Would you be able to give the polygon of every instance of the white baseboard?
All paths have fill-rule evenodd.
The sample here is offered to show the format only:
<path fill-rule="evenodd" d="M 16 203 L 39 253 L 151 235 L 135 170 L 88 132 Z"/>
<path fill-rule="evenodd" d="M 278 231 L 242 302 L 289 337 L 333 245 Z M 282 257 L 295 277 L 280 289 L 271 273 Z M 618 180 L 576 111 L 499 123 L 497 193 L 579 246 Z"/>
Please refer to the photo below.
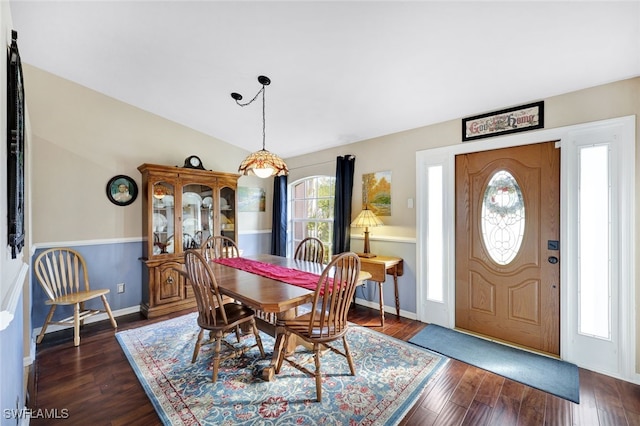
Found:
<path fill-rule="evenodd" d="M 379 301 L 369 301 L 365 299 L 357 298 L 355 300 L 356 304 L 374 309 L 379 310 Z M 401 308 L 400 312 L 400 316 L 406 318 L 414 320 L 418 319 L 415 313 L 404 311 Z M 384 312 L 395 315 L 396 311 L 395 307 L 386 306 L 385 304 L 384 308 Z"/>
<path fill-rule="evenodd" d="M 112 314 L 116 317 L 122 316 L 138 312 L 140 312 L 140 305 L 130 307 L 112 311 Z M 105 312 L 91 317 L 85 320 L 85 324 L 88 324 L 106 320 L 108 320 L 108 316 Z M 47 329 L 45 335 L 54 332 L 70 328 L 73 326 L 54 325 L 50 325 Z M 32 335 L 32 340 L 36 341 L 35 340 L 43 327 L 33 328 Z"/>
<path fill-rule="evenodd" d="M 35 338 L 31 338 L 29 344 L 29 353 L 25 354 L 24 353 L 23 362 L 23 367 L 25 368 L 31 365 L 32 365 L 35 360 L 36 354 L 36 343 Z"/>

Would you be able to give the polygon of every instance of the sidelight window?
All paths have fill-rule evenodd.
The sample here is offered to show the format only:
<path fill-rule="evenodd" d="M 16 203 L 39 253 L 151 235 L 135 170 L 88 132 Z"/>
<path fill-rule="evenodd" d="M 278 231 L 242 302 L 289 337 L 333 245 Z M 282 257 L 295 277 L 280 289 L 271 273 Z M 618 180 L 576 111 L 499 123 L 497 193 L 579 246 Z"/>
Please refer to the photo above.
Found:
<path fill-rule="evenodd" d="M 579 331 L 584 334 L 607 339 L 610 339 L 611 283 L 610 270 L 611 260 L 611 227 L 610 208 L 611 202 L 609 160 L 609 148 L 605 145 L 580 147 L 579 210 L 578 239 L 579 243 Z"/>
<path fill-rule="evenodd" d="M 428 234 L 427 243 L 427 278 L 428 282 L 427 289 L 427 298 L 433 301 L 444 302 L 444 251 L 442 250 L 445 238 L 444 234 L 443 201 L 443 168 L 440 164 L 428 167 L 428 211 L 427 230 Z"/>

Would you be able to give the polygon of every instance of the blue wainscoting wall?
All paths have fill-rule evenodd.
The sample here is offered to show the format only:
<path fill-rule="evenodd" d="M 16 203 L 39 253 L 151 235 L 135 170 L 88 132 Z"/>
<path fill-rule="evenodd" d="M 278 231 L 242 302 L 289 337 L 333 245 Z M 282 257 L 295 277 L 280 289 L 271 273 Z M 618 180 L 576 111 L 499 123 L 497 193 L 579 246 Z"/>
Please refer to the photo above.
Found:
<path fill-rule="evenodd" d="M 15 425 L 24 419 L 25 415 L 24 411 L 20 412 L 25 406 L 23 387 L 23 370 L 24 352 L 22 343 L 23 339 L 23 297 L 20 295 L 14 317 L 9 326 L 0 332 L 0 364 L 2 368 L 0 372 L 0 406 L 2 410 L 0 417 L 0 425 Z"/>
<path fill-rule="evenodd" d="M 108 288 L 111 292 L 106 296 L 113 312 L 129 308 L 138 309 L 141 302 L 141 281 L 143 264 L 141 260 L 143 241 L 130 242 L 101 243 L 89 245 L 70 246 L 79 252 L 86 260 L 91 288 Z M 49 309 L 49 305 L 44 305 L 47 298 L 35 275 L 35 267 L 31 268 L 32 296 L 32 327 L 41 329 Z M 73 311 L 71 306 L 59 306 L 53 319 L 61 319 L 72 315 Z M 102 308 L 102 303 L 99 298 L 86 303 L 86 307 Z M 117 293 L 117 283 L 125 283 L 125 293 Z M 32 265 L 36 258 L 47 247 L 37 249 L 32 258 Z"/>
<path fill-rule="evenodd" d="M 73 244 L 60 244 L 74 249 L 81 253 L 86 260 L 91 288 L 107 288 L 111 290 L 107 298 L 114 315 L 130 313 L 139 310 L 142 299 L 142 280 L 144 264 L 140 259 L 142 255 L 143 240 L 137 241 L 127 241 L 92 242 Z M 32 302 L 31 324 L 34 330 L 39 332 L 49 311 L 49 305 L 44 305 L 47 298 L 36 278 L 33 266 L 31 270 Z M 239 246 L 243 251 L 243 255 L 249 255 L 269 252 L 271 233 L 261 231 L 252 233 L 244 233 L 239 235 Z M 54 319 L 63 319 L 73 314 L 72 307 L 61 306 L 56 309 Z M 88 307 L 102 308 L 102 303 L 99 298 L 86 303 Z M 51 247 L 47 246 L 37 248 L 32 258 L 32 264 L 40 253 Z M 117 283 L 125 283 L 125 293 L 117 293 Z M 60 329 L 60 326 L 52 326 L 46 331 L 50 332 Z M 89 322 L 101 319 L 100 315 L 86 320 Z"/>
<path fill-rule="evenodd" d="M 107 297 L 112 310 L 116 316 L 138 311 L 142 298 L 142 280 L 144 264 L 141 260 L 143 241 L 79 243 L 70 246 L 81 253 L 85 258 L 89 272 L 89 277 L 92 288 L 109 288 L 110 292 Z M 416 319 L 416 263 L 415 241 L 387 240 L 372 240 L 372 251 L 381 255 L 395 256 L 404 258 L 404 275 L 399 278 L 399 297 L 402 316 Z M 258 231 L 239 234 L 238 245 L 244 256 L 270 252 L 271 231 Z M 41 329 L 50 306 L 45 305 L 46 295 L 38 283 L 32 266 L 31 273 L 32 299 L 31 325 L 36 332 Z M 377 283 L 370 282 L 363 288 L 358 288 L 356 294 L 356 303 L 378 309 L 379 293 Z M 395 302 L 392 277 L 388 276 L 383 288 L 386 312 L 395 314 Z M 54 319 L 61 319 L 72 315 L 72 307 L 58 307 Z M 101 301 L 97 298 L 86 305 L 97 308 L 103 307 Z M 125 293 L 117 293 L 117 283 L 125 283 Z M 38 247 L 32 258 L 32 265 L 35 259 L 46 247 Z M 61 328 L 51 327 L 48 332 Z"/>
<path fill-rule="evenodd" d="M 242 233 L 238 235 L 238 246 L 241 251 L 242 249 L 242 254 L 247 256 L 264 253 L 270 253 L 271 247 L 271 231 L 258 231 L 260 232 L 248 233 Z"/>
<path fill-rule="evenodd" d="M 413 239 L 407 240 L 386 238 L 388 239 L 371 239 L 371 252 L 379 255 L 399 257 L 403 259 L 403 275 L 398 277 L 399 297 L 401 316 L 415 320 L 417 316 L 416 277 L 416 245 Z M 372 281 L 368 281 L 365 286 L 356 288 L 356 303 L 379 310 L 379 285 Z M 385 312 L 396 315 L 393 277 L 387 274 L 383 289 L 383 297 Z M 359 250 L 361 246 L 358 241 L 360 238 L 352 236 L 352 250 Z"/>

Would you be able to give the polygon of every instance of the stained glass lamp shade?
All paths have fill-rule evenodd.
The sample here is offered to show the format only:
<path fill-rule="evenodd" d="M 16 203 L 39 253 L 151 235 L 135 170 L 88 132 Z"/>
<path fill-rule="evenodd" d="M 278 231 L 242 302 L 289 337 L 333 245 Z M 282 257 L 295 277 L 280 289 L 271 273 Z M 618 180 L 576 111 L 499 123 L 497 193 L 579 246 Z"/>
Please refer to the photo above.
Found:
<path fill-rule="evenodd" d="M 361 211 L 351 224 L 352 227 L 356 227 L 365 228 L 364 237 L 364 253 L 358 253 L 359 256 L 367 258 L 375 257 L 376 255 L 370 253 L 369 234 L 368 227 L 374 227 L 383 226 L 384 224 L 372 211 L 365 207 L 365 209 Z"/>

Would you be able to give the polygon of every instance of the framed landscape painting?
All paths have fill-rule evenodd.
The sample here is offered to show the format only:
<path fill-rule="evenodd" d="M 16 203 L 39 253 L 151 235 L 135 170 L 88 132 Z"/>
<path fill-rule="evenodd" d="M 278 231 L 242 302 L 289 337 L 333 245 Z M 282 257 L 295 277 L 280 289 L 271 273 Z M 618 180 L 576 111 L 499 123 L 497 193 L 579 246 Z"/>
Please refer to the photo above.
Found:
<path fill-rule="evenodd" d="M 362 197 L 363 209 L 368 207 L 371 210 L 378 216 L 391 216 L 391 171 L 383 171 L 373 173 L 363 174 L 363 192 Z"/>
<path fill-rule="evenodd" d="M 265 212 L 266 198 L 265 190 L 261 188 L 238 187 L 238 212 Z"/>

